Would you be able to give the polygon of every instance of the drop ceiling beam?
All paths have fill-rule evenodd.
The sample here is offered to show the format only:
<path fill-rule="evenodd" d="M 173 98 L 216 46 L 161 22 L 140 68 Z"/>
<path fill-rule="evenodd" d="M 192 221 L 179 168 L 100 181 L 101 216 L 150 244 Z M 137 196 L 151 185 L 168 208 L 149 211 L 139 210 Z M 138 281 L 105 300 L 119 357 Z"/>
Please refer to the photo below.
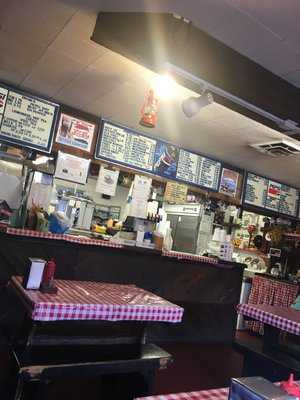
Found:
<path fill-rule="evenodd" d="M 300 124 L 299 106 L 300 102 L 300 90 L 286 81 L 195 27 L 192 23 L 185 21 L 181 18 L 174 18 L 173 14 L 149 13 L 99 13 L 92 40 L 141 64 L 157 72 L 162 72 L 165 63 L 171 63 L 208 82 L 270 113 L 283 120 L 290 119 Z M 270 121 L 218 95 L 215 99 L 220 103 L 274 128 L 279 129 L 276 125 Z M 194 91 L 199 93 L 199 87 L 188 80 L 179 77 L 179 82 Z"/>

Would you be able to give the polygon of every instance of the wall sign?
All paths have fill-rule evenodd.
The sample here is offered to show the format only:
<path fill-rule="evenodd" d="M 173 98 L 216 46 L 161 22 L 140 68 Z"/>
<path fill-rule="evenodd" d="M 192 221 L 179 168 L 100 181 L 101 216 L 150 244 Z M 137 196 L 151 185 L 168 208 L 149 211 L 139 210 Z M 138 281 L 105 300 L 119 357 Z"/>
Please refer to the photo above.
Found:
<path fill-rule="evenodd" d="M 187 185 L 168 181 L 170 182 L 167 182 L 165 191 L 164 196 L 164 201 L 168 201 L 169 203 L 176 204 L 182 204 L 186 203 L 186 202 L 188 187 Z"/>
<path fill-rule="evenodd" d="M 238 185 L 239 177 L 239 173 L 236 171 L 225 168 L 222 169 L 222 174 L 220 182 L 219 191 L 219 192 L 227 195 L 232 197 L 236 197 Z"/>
<path fill-rule="evenodd" d="M 95 130 L 95 124 L 74 117 L 63 113 L 61 113 L 58 127 L 56 137 L 56 142 L 73 147 L 78 148 L 85 151 L 90 152 Z"/>
<path fill-rule="evenodd" d="M 297 217 L 298 204 L 299 198 L 299 191 L 295 188 L 289 186 L 257 175 L 252 173 L 248 173 L 246 179 L 245 193 L 244 200 L 244 204 L 253 206 L 276 212 L 289 216 Z"/>
<path fill-rule="evenodd" d="M 114 170 L 108 169 L 101 165 L 96 185 L 96 187 L 95 191 L 103 194 L 111 196 L 115 196 L 118 180 L 119 174 L 119 170 Z"/>
<path fill-rule="evenodd" d="M 34 96 L 32 96 L 18 90 L 8 88 L 1 86 L 0 89 L 0 140 L 10 144 L 22 146 L 43 152 L 50 153 L 52 145 L 53 137 L 59 105 Z"/>
<path fill-rule="evenodd" d="M 123 126 L 104 120 L 102 122 L 95 155 L 95 159 L 103 159 L 114 163 L 128 166 L 138 170 L 148 172 L 168 178 L 216 191 L 218 190 L 221 168 L 220 162 L 180 148 L 172 144 L 146 136 Z"/>
<path fill-rule="evenodd" d="M 56 168 L 54 176 L 57 178 L 62 179 L 81 184 L 86 184 L 91 159 L 89 160 L 66 153 L 59 151 L 58 156 L 56 163 Z"/>

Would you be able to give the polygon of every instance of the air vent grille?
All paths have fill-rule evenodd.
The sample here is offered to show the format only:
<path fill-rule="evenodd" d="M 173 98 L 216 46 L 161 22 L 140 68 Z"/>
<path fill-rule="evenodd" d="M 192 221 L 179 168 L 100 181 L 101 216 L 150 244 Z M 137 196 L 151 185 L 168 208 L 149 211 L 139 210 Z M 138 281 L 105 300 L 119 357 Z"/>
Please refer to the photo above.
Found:
<path fill-rule="evenodd" d="M 250 144 L 251 147 L 262 153 L 269 155 L 273 157 L 283 157 L 300 154 L 300 147 L 298 144 L 291 141 L 283 140 L 279 140 L 281 141 L 275 141 L 263 143 L 254 144 Z"/>

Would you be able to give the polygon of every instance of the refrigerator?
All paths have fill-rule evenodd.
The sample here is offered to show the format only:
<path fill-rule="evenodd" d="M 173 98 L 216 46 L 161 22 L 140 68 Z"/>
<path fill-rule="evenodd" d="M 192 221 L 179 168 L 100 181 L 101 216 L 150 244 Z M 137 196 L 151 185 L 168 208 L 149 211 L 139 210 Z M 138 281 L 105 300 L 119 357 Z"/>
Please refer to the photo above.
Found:
<path fill-rule="evenodd" d="M 167 213 L 167 220 L 170 221 L 170 226 L 172 230 L 173 247 L 172 248 L 173 250 L 178 251 L 195 254 L 197 251 L 197 247 L 199 228 L 201 215 L 203 211 L 203 206 L 198 204 L 174 205 L 165 204 L 163 207 L 165 212 Z"/>

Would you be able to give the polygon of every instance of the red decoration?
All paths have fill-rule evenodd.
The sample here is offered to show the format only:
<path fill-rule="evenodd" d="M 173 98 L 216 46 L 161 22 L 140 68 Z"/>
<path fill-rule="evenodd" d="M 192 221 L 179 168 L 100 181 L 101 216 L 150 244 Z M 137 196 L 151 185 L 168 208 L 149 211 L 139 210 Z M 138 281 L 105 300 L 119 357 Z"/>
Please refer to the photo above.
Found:
<path fill-rule="evenodd" d="M 150 89 L 147 94 L 146 98 L 141 110 L 142 118 L 141 116 L 140 124 L 144 126 L 154 128 L 157 122 L 158 102 L 158 101 L 153 90 L 154 89 Z"/>
<path fill-rule="evenodd" d="M 288 381 L 282 381 L 280 385 L 283 390 L 288 394 L 291 396 L 296 396 L 294 397 L 299 398 L 300 396 L 300 387 L 294 380 L 294 374 L 290 374 Z"/>

